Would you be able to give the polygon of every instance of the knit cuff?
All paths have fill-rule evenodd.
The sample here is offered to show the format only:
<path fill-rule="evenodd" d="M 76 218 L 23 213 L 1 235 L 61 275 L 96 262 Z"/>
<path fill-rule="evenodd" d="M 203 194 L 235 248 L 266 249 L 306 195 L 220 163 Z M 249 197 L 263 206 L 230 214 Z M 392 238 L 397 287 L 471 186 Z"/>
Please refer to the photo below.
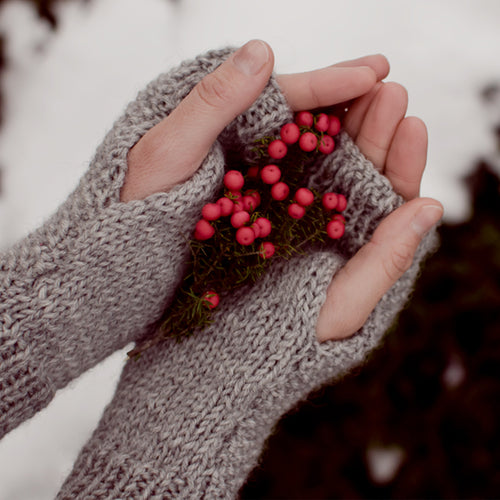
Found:
<path fill-rule="evenodd" d="M 151 128 L 167 116 L 203 77 L 217 68 L 231 53 L 232 48 L 209 52 L 157 78 L 129 106 L 107 135 L 78 186 L 56 213 L 45 224 L 0 257 L 0 318 L 7 313 L 15 317 L 15 325 L 8 328 L 9 333 L 31 345 L 31 364 L 51 386 L 59 388 L 115 350 L 146 334 L 169 303 L 178 284 L 182 278 L 188 254 L 188 243 L 202 206 L 213 199 L 221 186 L 225 160 L 222 145 L 217 142 L 201 167 L 189 181 L 167 193 L 159 193 L 142 200 L 124 204 L 119 201 L 120 190 L 127 170 L 127 155 L 132 146 Z M 261 97 L 248 113 L 247 118 L 240 117 L 227 136 L 240 137 L 223 147 L 242 147 L 240 141 L 246 141 L 245 120 L 256 127 L 266 112 L 265 98 Z M 31 415 L 39 406 L 39 401 L 33 397 Z M 40 401 L 46 401 L 50 398 L 40 394 Z"/>
<path fill-rule="evenodd" d="M 264 137 L 279 137 L 281 128 L 283 124 L 293 121 L 294 114 L 286 100 L 277 82 L 274 73 L 259 96 L 249 109 L 239 116 L 220 134 L 219 139 L 228 152 L 235 152 L 238 158 L 249 163 L 256 162 L 261 159 L 255 150 L 255 141 Z"/>

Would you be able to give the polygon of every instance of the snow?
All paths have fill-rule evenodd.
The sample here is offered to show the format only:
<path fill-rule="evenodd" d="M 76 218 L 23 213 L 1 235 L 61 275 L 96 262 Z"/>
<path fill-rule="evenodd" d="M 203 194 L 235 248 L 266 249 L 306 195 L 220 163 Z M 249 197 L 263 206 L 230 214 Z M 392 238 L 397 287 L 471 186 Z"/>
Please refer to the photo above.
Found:
<path fill-rule="evenodd" d="M 448 221 L 459 221 L 468 215 L 468 200 L 460 181 L 478 157 L 492 155 L 496 145 L 490 130 L 492 120 L 479 96 L 482 87 L 500 80 L 500 31 L 497 25 L 500 18 L 500 3 L 496 0 L 444 0 L 415 2 L 408 0 L 352 0 L 348 2 L 335 0 L 252 0 L 178 0 L 103 0 L 88 3 L 70 2 L 59 4 L 61 24 L 56 34 L 50 31 L 21 0 L 5 3 L 0 13 L 0 29 L 9 34 L 8 56 L 11 64 L 3 79 L 5 103 L 4 123 L 0 131 L 0 163 L 3 175 L 0 202 L 0 247 L 8 246 L 41 223 L 64 200 L 86 168 L 100 140 L 129 100 L 156 74 L 207 49 L 231 44 L 237 47 L 253 37 L 268 40 L 275 52 L 278 72 L 305 71 L 369 53 L 383 52 L 391 61 L 391 79 L 403 83 L 410 93 L 409 114 L 421 116 L 428 125 L 430 141 L 428 163 L 421 194 L 442 200 Z M 122 351 L 62 391 L 47 409 L 0 441 L 0 499 L 52 498 L 110 398 L 125 357 Z"/>
<path fill-rule="evenodd" d="M 382 485 L 390 483 L 393 480 L 403 463 L 405 458 L 405 452 L 401 447 L 395 444 L 389 445 L 371 444 L 366 451 L 366 462 L 369 474 L 372 480 L 377 484 Z"/>

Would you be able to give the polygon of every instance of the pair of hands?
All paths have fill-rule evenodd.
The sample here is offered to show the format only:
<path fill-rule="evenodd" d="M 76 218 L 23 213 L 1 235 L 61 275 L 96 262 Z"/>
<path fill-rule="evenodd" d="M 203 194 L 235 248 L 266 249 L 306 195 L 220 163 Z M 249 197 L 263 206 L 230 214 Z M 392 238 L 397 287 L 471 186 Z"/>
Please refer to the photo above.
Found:
<path fill-rule="evenodd" d="M 389 63 L 383 55 L 373 55 L 304 73 L 277 76 L 277 80 L 291 108 L 295 111 L 345 104 L 348 109 L 343 120 L 343 126 L 362 152 L 389 181 L 406 202 L 382 222 L 369 242 L 359 250 L 333 278 L 329 287 L 326 301 L 321 310 L 316 327 L 318 341 L 345 338 L 355 333 L 364 323 L 380 299 L 411 265 L 414 254 L 422 238 L 442 218 L 443 208 L 437 200 L 418 197 L 427 154 L 427 132 L 424 123 L 416 117 L 405 117 L 408 100 L 406 90 L 400 84 L 382 82 L 389 72 Z M 251 106 L 267 84 L 274 66 L 274 58 L 271 48 L 262 41 L 252 40 L 235 52 L 215 71 L 204 78 L 168 117 L 147 132 L 129 152 L 127 173 L 120 198 L 125 202 L 135 199 L 142 199 L 156 192 L 165 191 L 186 180 L 198 169 L 218 135 L 233 119 Z"/>

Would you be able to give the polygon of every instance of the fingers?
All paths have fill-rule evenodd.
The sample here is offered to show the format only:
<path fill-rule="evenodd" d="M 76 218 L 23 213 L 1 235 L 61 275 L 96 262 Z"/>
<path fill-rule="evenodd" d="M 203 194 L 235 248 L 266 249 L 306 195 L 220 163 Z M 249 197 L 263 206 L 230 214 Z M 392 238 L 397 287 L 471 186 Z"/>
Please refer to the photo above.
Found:
<path fill-rule="evenodd" d="M 355 140 L 356 140 L 368 110 L 376 95 L 384 84 L 381 82 L 377 82 L 371 90 L 351 103 L 343 120 L 343 126 L 347 133 Z"/>
<path fill-rule="evenodd" d="M 356 136 L 356 143 L 365 156 L 372 162 L 379 171 L 383 172 L 389 149 L 396 131 L 406 112 L 408 103 L 408 96 L 406 90 L 401 85 L 392 82 L 382 85 L 370 103 L 365 115 L 361 122 L 359 133 Z"/>
<path fill-rule="evenodd" d="M 374 165 L 388 178 L 396 191 L 408 200 L 419 195 L 420 185 L 427 158 L 427 148 L 428 142 L 426 125 L 419 119 L 414 117 L 403 118 L 407 108 L 407 94 L 405 89 L 398 84 L 378 82 L 371 91 L 355 101 L 349 109 L 344 119 L 344 128 L 355 140 L 362 153 L 373 161 Z"/>
<path fill-rule="evenodd" d="M 131 150 L 128 157 L 128 171 L 121 193 L 121 200 L 142 199 L 158 191 L 166 191 L 175 185 L 188 179 L 200 165 L 219 134 L 233 119 L 247 109 L 256 100 L 268 81 L 273 68 L 274 58 L 272 51 L 266 43 L 253 39 L 229 57 L 217 70 L 205 77 L 167 118 L 148 131 Z"/>
<path fill-rule="evenodd" d="M 435 200 L 427 198 L 419 198 L 406 203 L 386 218 L 376 230 L 370 242 L 363 246 L 338 274 L 333 279 L 328 290 L 326 302 L 321 309 L 317 325 L 317 338 L 321 341 L 345 338 L 359 330 L 382 297 L 411 265 L 414 254 L 422 238 L 442 217 L 443 209 L 440 203 Z"/>
<path fill-rule="evenodd" d="M 406 117 L 397 128 L 388 153 L 384 172 L 386 176 L 390 181 L 395 191 L 407 200 L 413 199 L 419 195 L 421 179 L 426 165 L 428 141 L 427 129 L 423 121 L 415 117 Z"/>
<path fill-rule="evenodd" d="M 277 80 L 291 108 L 296 111 L 330 106 L 359 97 L 369 91 L 377 81 L 377 75 L 370 66 L 350 67 L 331 66 L 314 71 L 289 75 L 278 75 Z"/>
<path fill-rule="evenodd" d="M 370 55 L 347 61 L 345 61 L 335 64 L 334 67 L 346 67 L 367 66 L 371 68 L 376 74 L 377 81 L 379 81 L 386 77 L 389 73 L 390 67 L 389 63 L 386 57 L 380 54 Z"/>
<path fill-rule="evenodd" d="M 277 80 L 292 109 L 297 111 L 331 106 L 354 99 L 368 92 L 376 82 L 386 77 L 390 68 L 388 60 L 382 55 L 376 54 L 338 63 L 328 67 L 313 71 L 290 75 L 278 75 Z"/>
<path fill-rule="evenodd" d="M 247 109 L 262 91 L 270 76 L 274 62 L 273 54 L 268 45 L 261 41 L 251 41 L 234 54 L 214 72 L 203 79 L 170 115 L 146 134 L 129 153 L 127 174 L 121 192 L 122 201 L 144 198 L 155 192 L 167 190 L 190 177 L 199 166 L 222 129 L 238 115 Z M 371 55 L 318 70 L 300 74 L 279 76 L 278 81 L 289 103 L 294 110 L 309 109 L 334 105 L 354 99 L 370 91 L 376 82 L 386 76 L 389 70 L 388 60 L 383 55 Z"/>

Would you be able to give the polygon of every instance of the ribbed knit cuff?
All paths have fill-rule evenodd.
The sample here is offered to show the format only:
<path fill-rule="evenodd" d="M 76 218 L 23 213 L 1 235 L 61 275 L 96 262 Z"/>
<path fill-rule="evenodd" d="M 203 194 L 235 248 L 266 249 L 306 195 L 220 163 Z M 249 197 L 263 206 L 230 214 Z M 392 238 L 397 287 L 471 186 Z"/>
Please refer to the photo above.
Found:
<path fill-rule="evenodd" d="M 255 141 L 265 137 L 279 137 L 281 128 L 283 124 L 293 121 L 294 114 L 286 100 L 273 74 L 268 83 L 252 106 L 244 113 L 240 115 L 220 134 L 219 139 L 226 150 L 236 152 L 238 157 L 247 162 L 255 162 L 261 159 L 255 151 Z"/>

